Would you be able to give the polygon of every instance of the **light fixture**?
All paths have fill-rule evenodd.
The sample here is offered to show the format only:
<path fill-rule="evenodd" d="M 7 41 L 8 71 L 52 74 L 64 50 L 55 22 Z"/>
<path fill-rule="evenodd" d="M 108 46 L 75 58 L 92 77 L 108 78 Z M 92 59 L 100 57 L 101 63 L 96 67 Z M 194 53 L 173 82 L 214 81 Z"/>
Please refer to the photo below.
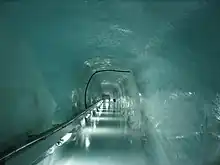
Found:
<path fill-rule="evenodd" d="M 89 148 L 90 144 L 90 141 L 88 136 L 86 136 L 85 141 L 85 147 L 88 148 Z"/>
<path fill-rule="evenodd" d="M 60 146 L 62 145 L 70 139 L 72 135 L 72 133 L 67 133 L 66 135 L 61 138 L 59 142 L 57 142 L 57 144 L 55 145 Z"/>

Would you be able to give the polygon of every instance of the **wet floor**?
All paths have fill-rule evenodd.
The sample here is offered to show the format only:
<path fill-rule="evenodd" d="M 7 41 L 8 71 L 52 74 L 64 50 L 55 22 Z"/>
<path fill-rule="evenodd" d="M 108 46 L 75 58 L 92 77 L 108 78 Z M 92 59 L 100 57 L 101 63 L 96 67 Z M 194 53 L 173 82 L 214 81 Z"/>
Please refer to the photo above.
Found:
<path fill-rule="evenodd" d="M 143 149 L 141 141 L 141 137 L 139 133 L 135 131 L 130 129 L 125 119 L 118 108 L 113 108 L 113 103 L 104 102 L 103 104 L 96 112 L 86 123 L 85 127 L 81 129 L 78 134 L 60 147 L 51 155 L 47 157 L 37 165 L 88 165 L 120 165 L 124 164 L 129 165 L 142 165 L 146 164 L 146 158 Z"/>

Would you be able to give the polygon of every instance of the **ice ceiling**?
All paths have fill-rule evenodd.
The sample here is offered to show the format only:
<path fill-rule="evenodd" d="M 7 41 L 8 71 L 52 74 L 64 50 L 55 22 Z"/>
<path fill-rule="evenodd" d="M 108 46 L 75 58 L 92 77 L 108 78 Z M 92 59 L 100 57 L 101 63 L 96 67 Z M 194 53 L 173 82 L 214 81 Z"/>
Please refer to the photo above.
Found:
<path fill-rule="evenodd" d="M 148 134 L 150 140 L 146 148 L 152 159 L 152 164 L 188 164 L 188 165 L 217 163 L 220 154 L 219 149 L 220 92 L 219 63 L 220 46 L 219 48 L 220 28 L 220 5 L 218 1 L 193 0 L 189 1 L 157 0 L 153 1 L 131 0 L 62 0 L 41 0 L 35 1 L 21 0 L 13 1 L 2 1 L 0 5 L 0 36 L 1 41 L 0 48 L 1 57 L 0 61 L 1 87 L 1 105 L 8 110 L 21 106 L 21 109 L 28 106 L 19 99 L 24 99 L 25 103 L 29 97 L 30 91 L 28 87 L 26 94 L 18 99 L 20 93 L 30 84 L 31 92 L 33 90 L 34 104 L 51 108 L 47 103 L 51 102 L 56 109 L 55 117 L 49 112 L 42 111 L 48 118 L 52 118 L 57 122 L 65 120 L 72 112 L 71 106 L 73 101 L 75 107 L 83 107 L 83 90 L 90 75 L 95 71 L 101 69 L 127 69 L 132 71 L 132 76 L 114 73 L 100 74 L 94 79 L 90 88 L 90 101 L 98 99 L 103 91 L 108 92 L 114 90 L 119 92 L 118 96 L 128 96 L 133 100 L 139 92 L 141 96 L 141 102 L 138 106 L 138 112 L 132 119 L 135 123 L 140 123 L 140 114 L 147 119 L 137 126 Z M 20 103 L 13 108 L 3 103 L 12 97 L 12 101 Z M 38 103 L 40 95 L 52 97 L 43 103 Z M 39 84 L 42 93 L 35 95 L 35 84 Z M 2 111 L 0 116 L 5 116 L 17 120 L 16 115 L 12 116 Z M 6 138 L 10 135 L 6 130 L 2 130 Z M 20 122 L 18 128 L 32 129 L 24 127 Z M 29 111 L 24 112 L 28 117 Z M 13 128 L 14 124 L 7 126 Z M 21 114 L 18 109 L 16 114 Z M 3 123 L 7 119 L 2 119 Z"/>

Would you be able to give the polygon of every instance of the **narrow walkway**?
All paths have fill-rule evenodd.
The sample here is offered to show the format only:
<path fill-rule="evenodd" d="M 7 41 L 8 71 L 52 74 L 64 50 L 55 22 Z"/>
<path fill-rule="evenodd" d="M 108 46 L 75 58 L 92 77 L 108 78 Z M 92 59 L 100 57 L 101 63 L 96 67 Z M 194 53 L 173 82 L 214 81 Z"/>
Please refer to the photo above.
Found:
<path fill-rule="evenodd" d="M 122 115 L 120 111 L 113 102 L 105 101 L 100 108 L 95 111 L 93 115 L 89 117 L 85 124 L 84 128 L 81 129 L 76 136 L 72 137 L 69 141 L 62 146 L 51 155 L 39 163 L 38 165 L 125 165 L 146 165 L 145 157 L 143 149 L 139 135 L 127 127 L 127 122 Z"/>

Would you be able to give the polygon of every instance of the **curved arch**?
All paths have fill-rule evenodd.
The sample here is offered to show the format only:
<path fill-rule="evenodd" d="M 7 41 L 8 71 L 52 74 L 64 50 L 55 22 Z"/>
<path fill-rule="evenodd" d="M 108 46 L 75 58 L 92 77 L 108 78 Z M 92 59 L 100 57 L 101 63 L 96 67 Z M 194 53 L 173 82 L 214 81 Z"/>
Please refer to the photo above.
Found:
<path fill-rule="evenodd" d="M 118 72 L 125 73 L 129 73 L 133 72 L 129 70 L 124 70 L 110 69 L 106 69 L 104 70 L 99 70 L 94 72 L 90 77 L 87 83 L 85 88 L 84 99 L 85 108 L 88 108 L 86 101 L 87 99 L 87 93 L 89 85 L 92 79 L 97 73 L 106 72 Z"/>

